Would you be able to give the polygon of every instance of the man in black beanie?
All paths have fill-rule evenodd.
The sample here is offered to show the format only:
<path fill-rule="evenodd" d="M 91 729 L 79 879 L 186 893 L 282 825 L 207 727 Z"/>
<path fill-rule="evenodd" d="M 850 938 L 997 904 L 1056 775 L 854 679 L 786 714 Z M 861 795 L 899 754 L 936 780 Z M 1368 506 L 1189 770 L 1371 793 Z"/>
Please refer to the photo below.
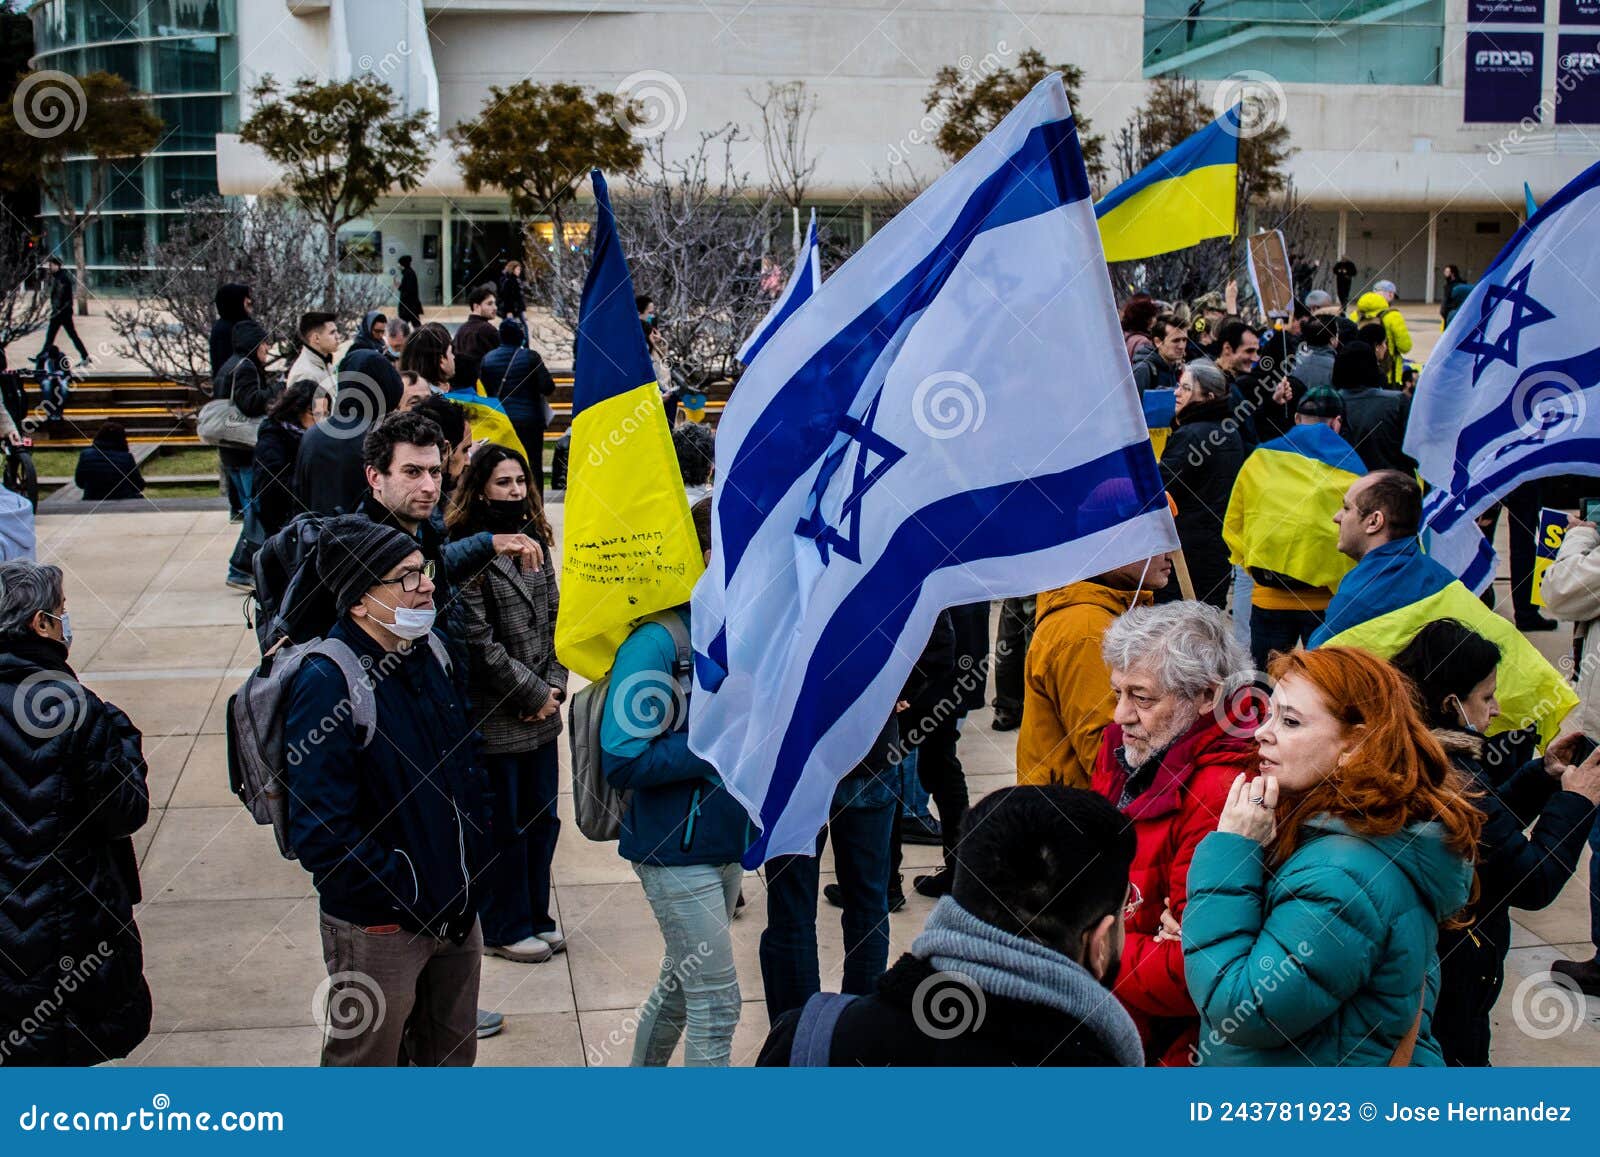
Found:
<path fill-rule="evenodd" d="M 1388 388 L 1380 364 L 1372 347 L 1367 342 L 1353 341 L 1341 344 L 1335 356 L 1331 384 L 1341 395 L 1345 408 L 1342 434 L 1361 458 L 1369 472 L 1393 469 L 1409 474 L 1415 471 L 1416 464 L 1404 451 L 1403 446 L 1411 399 L 1399 391 Z"/>
<path fill-rule="evenodd" d="M 373 695 L 377 723 L 370 737 L 359 733 L 350 706 L 352 690 L 336 662 L 319 655 L 308 658 L 296 676 L 285 719 L 290 831 L 298 858 L 311 872 L 319 895 L 321 936 L 332 985 L 328 997 L 329 1029 L 322 1050 L 323 1065 L 472 1065 L 476 1052 L 476 1013 L 482 945 L 476 882 L 488 862 L 486 797 L 466 712 L 443 662 L 444 650 L 433 637 L 433 569 L 410 536 L 359 515 L 332 518 L 323 528 L 318 547 L 318 576 L 333 594 L 339 618 L 326 636 L 349 647 L 369 676 L 358 693 Z"/>

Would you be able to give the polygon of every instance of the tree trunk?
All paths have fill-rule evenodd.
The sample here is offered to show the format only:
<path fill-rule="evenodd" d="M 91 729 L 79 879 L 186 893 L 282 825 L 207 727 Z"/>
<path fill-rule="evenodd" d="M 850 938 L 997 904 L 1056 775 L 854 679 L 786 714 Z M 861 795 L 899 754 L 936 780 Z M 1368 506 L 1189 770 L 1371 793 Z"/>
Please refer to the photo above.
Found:
<path fill-rule="evenodd" d="M 326 238 L 326 261 L 323 309 L 328 312 L 336 312 L 338 261 L 338 223 L 329 219 L 325 222 Z"/>
<path fill-rule="evenodd" d="M 556 282 L 561 285 L 562 271 L 562 261 L 565 243 L 564 221 L 560 199 L 553 199 L 550 204 L 550 212 L 553 225 L 551 259 Z"/>

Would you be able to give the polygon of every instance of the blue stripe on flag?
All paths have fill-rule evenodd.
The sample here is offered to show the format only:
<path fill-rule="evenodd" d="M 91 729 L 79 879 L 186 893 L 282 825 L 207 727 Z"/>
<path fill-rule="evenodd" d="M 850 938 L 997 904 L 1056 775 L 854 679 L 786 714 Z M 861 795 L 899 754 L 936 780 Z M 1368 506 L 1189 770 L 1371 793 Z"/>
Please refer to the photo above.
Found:
<path fill-rule="evenodd" d="M 929 245 L 927 256 L 808 359 L 789 380 L 805 379 L 805 387 L 779 390 L 744 437 L 737 456 L 719 485 L 718 515 L 724 584 L 730 583 L 749 544 L 768 516 L 800 476 L 813 470 L 839 432 L 838 418 L 847 412 L 859 388 L 907 318 L 924 309 L 938 295 L 976 237 L 983 232 L 1046 213 L 1090 196 L 1073 121 L 1068 118 L 1034 127 L 1021 147 L 976 188 L 943 237 Z"/>
<path fill-rule="evenodd" d="M 1161 182 L 1179 179 L 1200 169 L 1220 165 L 1236 165 L 1238 161 L 1239 141 L 1242 131 L 1240 125 L 1240 106 L 1235 105 L 1220 118 L 1192 135 L 1106 194 L 1095 206 L 1096 217 L 1102 217 L 1132 197 Z"/>
<path fill-rule="evenodd" d="M 1026 556 L 1110 529 L 1149 511 L 1166 509 L 1166 500 L 1157 465 L 1148 443 L 1128 446 L 1057 473 L 950 495 L 907 515 L 870 570 L 862 575 L 828 620 L 811 653 L 800 693 L 775 761 L 772 779 L 761 805 L 762 833 L 744 858 L 747 867 L 764 863 L 768 837 L 786 806 L 818 741 L 866 690 L 898 647 L 925 580 L 936 572 L 1006 556 Z M 953 546 L 939 532 L 953 526 L 973 528 Z"/>

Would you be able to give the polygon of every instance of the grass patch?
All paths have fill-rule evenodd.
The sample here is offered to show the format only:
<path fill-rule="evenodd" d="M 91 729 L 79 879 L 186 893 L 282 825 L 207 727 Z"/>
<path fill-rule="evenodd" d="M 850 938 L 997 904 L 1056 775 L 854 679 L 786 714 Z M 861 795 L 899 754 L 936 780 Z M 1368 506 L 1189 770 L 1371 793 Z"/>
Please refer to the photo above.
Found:
<path fill-rule="evenodd" d="M 219 498 L 220 494 L 217 482 L 181 483 L 153 484 L 146 487 L 145 496 L 151 500 L 186 498 Z"/>
<path fill-rule="evenodd" d="M 217 449 L 208 447 L 204 448 L 185 448 L 151 456 L 141 466 L 141 472 L 148 479 L 177 475 L 211 474 L 216 476 L 220 470 Z"/>
<path fill-rule="evenodd" d="M 41 476 L 71 477 L 76 468 L 78 449 L 43 449 L 35 448 L 32 452 L 36 472 Z"/>

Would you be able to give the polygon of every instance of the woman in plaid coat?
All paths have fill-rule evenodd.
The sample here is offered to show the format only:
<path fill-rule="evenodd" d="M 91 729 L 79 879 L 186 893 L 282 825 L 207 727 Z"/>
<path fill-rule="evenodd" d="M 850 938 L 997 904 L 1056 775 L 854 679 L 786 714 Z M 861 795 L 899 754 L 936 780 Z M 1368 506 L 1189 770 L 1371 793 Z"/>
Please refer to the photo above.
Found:
<path fill-rule="evenodd" d="M 542 962 L 565 948 L 565 940 L 550 913 L 550 870 L 560 826 L 557 816 L 558 747 L 567 672 L 555 658 L 554 634 L 559 598 L 551 554 L 552 534 L 522 455 L 503 447 L 487 444 L 475 454 L 452 498 L 446 524 L 455 539 L 478 533 L 525 533 L 540 544 L 543 557 L 534 569 L 524 569 L 507 557 L 495 556 L 459 588 L 466 625 L 471 700 L 493 796 L 492 827 L 494 859 L 485 876 L 485 900 L 480 911 L 487 953 L 520 962 Z"/>

